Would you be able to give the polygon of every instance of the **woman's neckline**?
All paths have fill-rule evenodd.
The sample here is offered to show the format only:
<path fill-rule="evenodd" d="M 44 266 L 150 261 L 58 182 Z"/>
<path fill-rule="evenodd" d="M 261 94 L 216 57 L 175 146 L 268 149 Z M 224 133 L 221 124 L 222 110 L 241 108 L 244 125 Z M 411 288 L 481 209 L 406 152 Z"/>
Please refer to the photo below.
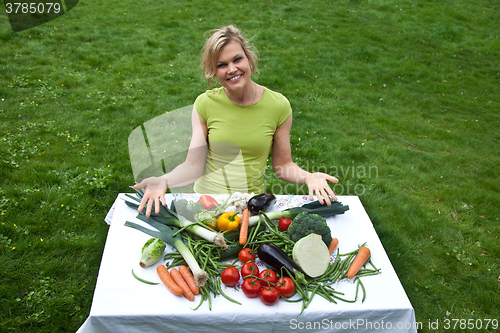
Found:
<path fill-rule="evenodd" d="M 251 104 L 241 104 L 237 103 L 230 99 L 226 92 L 224 87 L 221 87 L 222 92 L 227 100 L 231 102 L 231 103 L 240 107 L 250 107 L 256 105 L 265 97 L 266 93 L 267 90 L 265 86 L 261 86 L 256 84 L 256 86 L 259 86 L 263 88 L 263 92 L 259 99 L 256 98 L 256 101 Z"/>

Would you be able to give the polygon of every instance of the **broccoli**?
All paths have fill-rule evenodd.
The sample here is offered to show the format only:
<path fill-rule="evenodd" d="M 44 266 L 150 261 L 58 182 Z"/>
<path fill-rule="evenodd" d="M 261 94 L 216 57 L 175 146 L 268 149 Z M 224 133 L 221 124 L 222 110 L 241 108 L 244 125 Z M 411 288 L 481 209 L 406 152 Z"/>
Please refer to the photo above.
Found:
<path fill-rule="evenodd" d="M 296 242 L 300 239 L 313 233 L 320 235 L 327 246 L 331 243 L 332 239 L 330 227 L 327 224 L 326 219 L 316 214 L 310 213 L 303 211 L 294 218 L 287 231 L 289 237 L 292 241 Z"/>
<path fill-rule="evenodd" d="M 140 266 L 143 268 L 154 265 L 155 263 L 159 261 L 166 247 L 164 241 L 158 238 L 150 238 L 144 245 L 142 249 L 140 262 Z"/>

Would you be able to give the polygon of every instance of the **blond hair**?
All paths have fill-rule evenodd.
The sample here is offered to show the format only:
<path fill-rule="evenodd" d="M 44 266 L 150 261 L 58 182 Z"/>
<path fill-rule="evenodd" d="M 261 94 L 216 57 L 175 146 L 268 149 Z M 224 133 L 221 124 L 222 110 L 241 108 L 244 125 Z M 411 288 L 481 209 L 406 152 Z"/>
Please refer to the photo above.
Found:
<path fill-rule="evenodd" d="M 250 45 L 248 40 L 244 37 L 239 29 L 232 25 L 227 26 L 212 30 L 210 36 L 206 41 L 202 50 L 201 65 L 204 77 L 212 88 L 214 84 L 213 79 L 215 77 L 217 66 L 217 59 L 219 54 L 225 45 L 234 40 L 239 42 L 245 54 L 248 59 L 252 75 L 258 73 L 257 65 L 258 61 L 258 53 L 256 48 L 252 45 Z"/>

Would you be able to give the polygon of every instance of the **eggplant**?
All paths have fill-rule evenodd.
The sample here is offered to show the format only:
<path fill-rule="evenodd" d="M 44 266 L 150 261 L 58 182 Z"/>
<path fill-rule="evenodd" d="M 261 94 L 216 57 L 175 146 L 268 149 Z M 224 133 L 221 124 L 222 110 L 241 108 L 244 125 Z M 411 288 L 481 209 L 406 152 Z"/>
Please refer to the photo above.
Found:
<path fill-rule="evenodd" d="M 260 194 L 256 195 L 249 199 L 247 205 L 249 212 L 253 215 L 258 215 L 260 211 L 261 212 L 265 212 L 271 205 L 275 203 L 276 199 L 274 195 L 272 194 L 268 194 L 262 193 L 264 194 Z"/>
<path fill-rule="evenodd" d="M 291 276 L 295 278 L 297 274 L 301 271 L 295 262 L 289 257 L 279 248 L 275 244 L 268 242 L 263 242 L 259 247 L 257 252 L 260 260 L 264 262 L 268 266 L 274 269 L 276 272 L 280 273 L 282 272 L 287 274 L 287 271 L 289 272 Z M 282 270 L 283 266 L 288 271 Z"/>

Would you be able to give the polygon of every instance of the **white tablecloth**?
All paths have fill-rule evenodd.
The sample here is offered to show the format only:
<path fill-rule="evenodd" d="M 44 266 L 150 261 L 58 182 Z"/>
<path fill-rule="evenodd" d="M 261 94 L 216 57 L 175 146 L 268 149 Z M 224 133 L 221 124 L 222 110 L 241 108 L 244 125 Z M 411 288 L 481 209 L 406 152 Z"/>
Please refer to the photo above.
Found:
<path fill-rule="evenodd" d="M 360 201 L 357 196 L 339 196 L 339 201 L 351 208 L 344 214 L 327 218 L 333 236 L 338 238 L 340 253 L 346 253 L 356 249 L 361 244 L 366 242 L 371 251 L 373 264 L 382 270 L 382 274 L 362 278 L 367 294 L 365 302 L 348 303 L 340 301 L 336 304 L 330 303 L 317 295 L 300 317 L 301 303 L 288 303 L 282 300 L 272 306 L 263 305 L 259 298 L 249 299 L 242 293 L 230 288 L 225 289 L 226 294 L 243 304 L 233 304 L 221 296 L 212 300 L 212 311 L 209 310 L 207 300 L 197 311 L 192 310 L 198 304 L 201 296 L 197 295 L 194 302 L 173 295 L 162 284 L 150 285 L 139 282 L 131 275 L 131 270 L 144 279 L 159 282 L 155 265 L 145 269 L 139 267 L 140 250 L 149 236 L 137 230 L 124 226 L 125 221 L 143 223 L 136 218 L 137 212 L 123 203 L 124 194 L 120 194 L 108 215 L 111 221 L 89 317 L 77 333 L 91 333 L 204 332 L 288 332 L 292 331 L 309 332 L 393 332 L 416 333 L 414 310 Z M 354 299 L 356 286 L 351 281 L 345 280 L 335 285 L 336 290 L 344 292 L 347 299 Z M 303 196 L 278 196 L 277 205 L 292 206 Z"/>

